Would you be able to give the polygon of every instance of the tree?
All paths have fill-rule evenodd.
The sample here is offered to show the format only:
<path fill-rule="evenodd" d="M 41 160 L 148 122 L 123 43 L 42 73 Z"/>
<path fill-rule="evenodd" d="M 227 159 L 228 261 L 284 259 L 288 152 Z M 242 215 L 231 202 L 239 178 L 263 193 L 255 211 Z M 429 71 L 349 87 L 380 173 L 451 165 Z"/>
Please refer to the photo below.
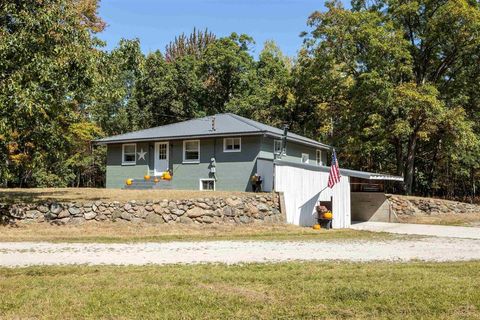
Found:
<path fill-rule="evenodd" d="M 100 52 L 98 62 L 99 66 L 98 71 L 99 72 L 98 81 L 95 87 L 94 98 L 88 111 L 93 120 L 98 123 L 103 132 L 108 135 L 119 134 L 148 127 L 149 116 L 140 110 L 137 101 L 137 88 L 138 82 L 142 76 L 144 64 L 144 56 L 140 48 L 140 43 L 138 39 L 130 40 L 122 39 L 117 47 L 109 53 L 105 52 Z"/>
<path fill-rule="evenodd" d="M 341 118 L 343 122 L 333 121 L 334 127 L 339 128 L 343 134 L 333 139 L 337 145 L 343 146 L 350 162 L 367 169 L 390 169 L 384 165 L 395 159 L 396 166 L 395 172 L 404 174 L 407 194 L 414 189 L 417 157 L 419 153 L 431 156 L 439 153 L 427 149 L 436 147 L 428 142 L 450 132 L 446 128 L 446 117 L 454 111 L 460 115 L 469 107 L 452 94 L 451 85 L 460 79 L 464 68 L 474 68 L 466 57 L 478 53 L 479 10 L 477 2 L 459 1 L 384 1 L 354 1 L 351 10 L 346 10 L 337 2 L 327 2 L 328 11 L 312 13 L 308 23 L 314 29 L 306 39 L 307 56 L 305 60 L 312 60 L 319 64 L 325 61 L 329 62 L 327 69 L 340 71 L 336 74 L 340 79 L 335 81 L 349 84 L 346 93 L 346 108 L 329 113 L 332 118 Z M 472 136 L 474 128 L 465 117 L 464 122 L 456 124 L 469 131 L 462 136 Z M 308 78 L 327 78 L 313 70 L 311 75 L 307 72 Z M 310 93 L 324 100 L 322 91 Z M 418 176 L 425 176 L 426 168 L 420 168 Z M 461 135 L 458 140 L 451 143 L 461 143 Z"/>
<path fill-rule="evenodd" d="M 63 137 L 70 126 L 82 117 L 82 112 L 95 79 L 96 69 L 95 61 L 99 54 L 95 48 L 100 42 L 92 35 L 103 28 L 102 20 L 95 15 L 97 1 L 36 0 L 16 1 L 8 0 L 0 3 L 0 116 L 1 122 L 0 143 L 2 158 L 0 164 L 3 179 L 8 179 L 10 185 L 66 185 L 73 177 L 72 169 L 65 165 L 68 155 L 69 146 Z"/>
<path fill-rule="evenodd" d="M 196 59 L 201 59 L 208 45 L 212 43 L 216 40 L 216 35 L 206 29 L 203 31 L 197 30 L 194 28 L 193 32 L 188 36 L 183 33 L 177 37 L 171 42 L 166 46 L 165 53 L 165 58 L 167 62 L 172 62 L 181 57 L 190 56 Z"/>
<path fill-rule="evenodd" d="M 250 43 L 254 40 L 246 35 L 238 35 L 234 32 L 230 37 L 226 37 L 218 39 L 208 46 L 203 56 L 201 69 L 202 77 L 205 89 L 205 94 L 202 103 L 207 114 L 220 113 L 227 111 L 235 111 L 239 109 L 245 108 L 244 104 L 249 102 L 242 98 L 252 95 L 252 84 L 255 80 L 255 66 L 253 58 L 248 52 Z"/>
<path fill-rule="evenodd" d="M 255 66 L 256 72 L 256 81 L 252 82 L 253 91 L 246 109 L 240 111 L 244 116 L 275 126 L 281 127 L 286 120 L 288 113 L 286 110 L 288 101 L 292 94 L 290 89 L 292 61 L 288 57 L 284 56 L 275 42 L 271 41 L 265 42 L 263 50 L 260 52 L 258 61 Z"/>

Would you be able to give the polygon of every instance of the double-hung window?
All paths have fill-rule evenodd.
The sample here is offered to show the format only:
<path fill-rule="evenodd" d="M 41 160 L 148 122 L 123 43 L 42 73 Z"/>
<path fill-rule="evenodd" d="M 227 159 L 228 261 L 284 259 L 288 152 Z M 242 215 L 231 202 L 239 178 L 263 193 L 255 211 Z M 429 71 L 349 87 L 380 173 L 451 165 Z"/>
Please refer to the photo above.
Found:
<path fill-rule="evenodd" d="M 135 165 L 136 163 L 136 144 L 123 144 L 122 147 L 122 165 Z"/>
<path fill-rule="evenodd" d="M 235 137 L 237 138 L 224 138 L 224 152 L 240 152 L 241 150 L 241 138 L 239 137 Z"/>
<path fill-rule="evenodd" d="M 185 140 L 183 143 L 183 162 L 186 163 L 199 163 L 200 161 L 200 140 Z"/>

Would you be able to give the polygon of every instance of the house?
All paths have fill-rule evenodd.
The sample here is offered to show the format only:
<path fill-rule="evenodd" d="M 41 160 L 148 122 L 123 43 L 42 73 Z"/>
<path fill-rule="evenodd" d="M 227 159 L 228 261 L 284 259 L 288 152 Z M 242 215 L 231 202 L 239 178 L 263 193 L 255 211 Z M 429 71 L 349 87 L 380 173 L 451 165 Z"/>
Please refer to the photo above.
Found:
<path fill-rule="evenodd" d="M 329 146 L 308 138 L 288 132 L 285 152 L 281 156 L 283 130 L 230 113 L 225 113 L 123 134 L 104 138 L 94 141 L 95 144 L 107 146 L 106 188 L 126 188 L 125 179 L 134 179 L 133 187 L 141 187 L 207 190 L 252 191 L 250 177 L 258 172 L 264 180 L 263 187 L 264 191 L 271 191 L 273 187 L 273 160 L 279 158 L 288 162 L 318 165 L 325 165 Z M 160 176 L 165 170 L 171 170 L 173 177 L 171 181 L 143 182 L 144 175 Z"/>
<path fill-rule="evenodd" d="M 287 222 L 298 225 L 309 226 L 315 223 L 317 218 L 316 205 L 320 203 L 333 211 L 333 228 L 348 228 L 352 220 L 364 220 L 391 221 L 392 215 L 386 196 L 383 192 L 385 182 L 403 182 L 403 177 L 345 169 L 340 169 L 341 179 L 333 188 L 328 188 L 327 184 L 330 168 L 326 166 L 327 153 L 331 147 L 311 139 L 288 132 L 286 136 L 286 149 L 283 148 L 282 140 L 285 136 L 284 131 L 231 113 L 226 113 L 186 121 L 105 138 L 94 141 L 94 144 L 107 145 L 107 161 L 106 184 L 107 188 L 164 188 L 206 190 L 252 191 L 251 176 L 257 173 L 263 178 L 262 190 L 283 192 Z M 145 175 L 158 178 L 167 170 L 172 172 L 172 180 L 144 179 Z M 126 179 L 133 179 L 133 185 L 126 185 Z"/>

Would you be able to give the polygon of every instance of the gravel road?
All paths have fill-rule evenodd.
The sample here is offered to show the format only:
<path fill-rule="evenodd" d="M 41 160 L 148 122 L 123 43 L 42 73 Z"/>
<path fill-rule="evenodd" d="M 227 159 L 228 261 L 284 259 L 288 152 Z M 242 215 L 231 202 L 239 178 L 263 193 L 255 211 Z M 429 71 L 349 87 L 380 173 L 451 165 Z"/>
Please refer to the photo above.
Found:
<path fill-rule="evenodd" d="M 321 261 L 334 260 L 357 261 L 408 261 L 413 260 L 436 261 L 455 261 L 480 260 L 480 240 L 472 239 L 432 238 L 434 237 L 403 240 L 373 241 L 368 240 L 317 241 L 212 241 L 190 242 L 140 243 L 123 244 L 75 243 L 60 243 L 6 242 L 0 243 L 0 266 L 14 267 L 18 266 L 41 265 L 83 264 L 96 265 L 106 264 L 119 265 L 131 265 L 189 263 L 225 263 L 229 264 L 255 262 L 278 262 L 295 260 L 308 261 L 316 260 Z"/>

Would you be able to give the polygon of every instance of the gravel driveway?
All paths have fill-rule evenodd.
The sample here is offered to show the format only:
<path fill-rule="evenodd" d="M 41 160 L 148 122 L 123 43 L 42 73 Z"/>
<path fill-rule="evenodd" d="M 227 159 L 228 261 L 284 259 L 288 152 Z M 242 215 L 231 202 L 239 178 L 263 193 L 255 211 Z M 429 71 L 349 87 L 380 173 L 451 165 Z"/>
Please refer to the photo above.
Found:
<path fill-rule="evenodd" d="M 232 264 L 236 263 L 259 262 L 277 262 L 295 260 L 312 261 L 338 260 L 355 261 L 409 261 L 414 259 L 429 261 L 455 261 L 476 260 L 480 259 L 480 240 L 469 239 L 422 238 L 418 239 L 377 241 L 364 240 L 350 241 L 221 241 L 186 242 L 149 243 L 120 244 L 44 243 L 22 242 L 0 243 L 0 265 L 9 267 L 33 265 L 84 264 L 97 265 L 102 264 L 125 265 L 165 264 L 180 263 L 205 263 L 212 262 Z"/>
<path fill-rule="evenodd" d="M 372 222 L 359 222 L 352 224 L 351 228 L 358 230 L 378 232 L 384 232 L 400 234 L 419 235 L 452 238 L 479 239 L 480 241 L 480 227 L 445 226 L 441 225 L 415 224 L 401 223 Z"/>

